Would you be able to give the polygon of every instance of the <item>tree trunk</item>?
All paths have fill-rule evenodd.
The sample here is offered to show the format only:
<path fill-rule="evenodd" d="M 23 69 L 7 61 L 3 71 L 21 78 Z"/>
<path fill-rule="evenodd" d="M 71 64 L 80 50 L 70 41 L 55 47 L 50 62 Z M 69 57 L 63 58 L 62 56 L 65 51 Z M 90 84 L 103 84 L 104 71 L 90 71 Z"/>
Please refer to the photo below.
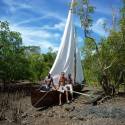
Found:
<path fill-rule="evenodd" d="M 100 77 L 102 77 L 100 81 L 100 83 L 105 93 L 105 95 L 107 95 L 114 96 L 115 92 L 115 87 L 109 83 L 108 77 L 106 73 L 107 72 L 103 72 L 102 76 Z"/>

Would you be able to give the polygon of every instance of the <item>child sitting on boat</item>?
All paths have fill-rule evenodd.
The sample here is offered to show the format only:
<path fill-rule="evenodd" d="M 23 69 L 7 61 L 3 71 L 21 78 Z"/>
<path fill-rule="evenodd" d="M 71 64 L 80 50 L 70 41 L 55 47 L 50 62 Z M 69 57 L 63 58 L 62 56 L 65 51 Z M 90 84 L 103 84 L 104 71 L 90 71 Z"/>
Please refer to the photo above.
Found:
<path fill-rule="evenodd" d="M 53 79 L 50 73 L 49 72 L 48 77 L 47 75 L 44 81 L 44 85 L 43 83 L 42 86 L 40 88 L 41 90 L 46 91 L 50 91 L 52 88 L 53 86 L 55 88 L 53 81 Z"/>

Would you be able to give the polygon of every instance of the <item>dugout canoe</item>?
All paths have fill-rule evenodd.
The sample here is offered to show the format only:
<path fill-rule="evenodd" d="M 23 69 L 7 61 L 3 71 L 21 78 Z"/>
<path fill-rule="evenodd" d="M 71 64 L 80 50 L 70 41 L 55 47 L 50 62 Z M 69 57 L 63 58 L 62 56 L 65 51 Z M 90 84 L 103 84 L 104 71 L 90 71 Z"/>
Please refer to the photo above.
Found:
<path fill-rule="evenodd" d="M 45 91 L 39 90 L 39 87 L 33 87 L 31 91 L 31 102 L 32 106 L 36 107 L 34 108 L 45 107 L 54 105 L 58 105 L 59 103 L 59 92 L 55 90 L 47 91 Z M 78 84 L 73 86 L 73 90 L 79 92 L 83 89 L 83 85 Z M 65 103 L 66 102 L 65 93 L 63 93 L 62 96 L 62 103 Z M 69 101 L 71 98 L 69 93 L 69 95 Z M 74 96 L 77 96 L 75 93 Z"/>

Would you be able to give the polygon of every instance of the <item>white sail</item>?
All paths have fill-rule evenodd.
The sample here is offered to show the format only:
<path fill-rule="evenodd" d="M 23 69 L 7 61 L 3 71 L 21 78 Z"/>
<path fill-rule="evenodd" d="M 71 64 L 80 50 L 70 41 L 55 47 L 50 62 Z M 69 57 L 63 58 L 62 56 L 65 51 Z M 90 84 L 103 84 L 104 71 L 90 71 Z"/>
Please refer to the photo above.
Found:
<path fill-rule="evenodd" d="M 58 84 L 59 78 L 61 72 L 65 72 L 65 73 L 67 76 L 70 72 L 74 78 L 74 73 L 75 71 L 74 66 L 75 68 L 74 63 L 74 52 L 76 51 L 75 47 L 76 49 L 76 40 L 75 29 L 73 23 L 73 13 L 72 15 L 73 4 L 74 0 L 72 0 L 71 8 L 70 8 L 68 16 L 66 23 L 65 29 L 63 35 L 62 39 L 61 44 L 58 51 L 57 56 L 53 65 L 50 71 L 50 74 L 52 74 L 54 81 L 55 84 Z M 80 77 L 78 81 L 82 78 Z M 76 74 L 78 74 L 77 72 Z"/>
<path fill-rule="evenodd" d="M 78 83 L 82 83 L 82 82 L 84 79 L 82 66 L 81 61 L 79 49 L 77 47 L 76 52 L 76 80 L 75 78 L 76 81 L 74 82 Z"/>

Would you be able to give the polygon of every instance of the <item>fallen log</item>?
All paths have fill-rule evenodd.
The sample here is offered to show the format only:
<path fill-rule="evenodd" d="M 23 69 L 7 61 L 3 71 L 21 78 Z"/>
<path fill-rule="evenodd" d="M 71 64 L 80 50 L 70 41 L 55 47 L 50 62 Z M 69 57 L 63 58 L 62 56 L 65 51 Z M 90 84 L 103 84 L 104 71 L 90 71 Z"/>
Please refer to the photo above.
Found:
<path fill-rule="evenodd" d="M 85 103 L 86 104 L 92 104 L 93 106 L 98 104 L 98 100 L 99 101 L 103 98 L 105 94 L 103 93 L 100 95 L 99 95 L 96 97 Z M 93 94 L 93 96 L 94 96 L 94 95 Z M 95 94 L 95 96 L 96 96 L 96 95 Z"/>

